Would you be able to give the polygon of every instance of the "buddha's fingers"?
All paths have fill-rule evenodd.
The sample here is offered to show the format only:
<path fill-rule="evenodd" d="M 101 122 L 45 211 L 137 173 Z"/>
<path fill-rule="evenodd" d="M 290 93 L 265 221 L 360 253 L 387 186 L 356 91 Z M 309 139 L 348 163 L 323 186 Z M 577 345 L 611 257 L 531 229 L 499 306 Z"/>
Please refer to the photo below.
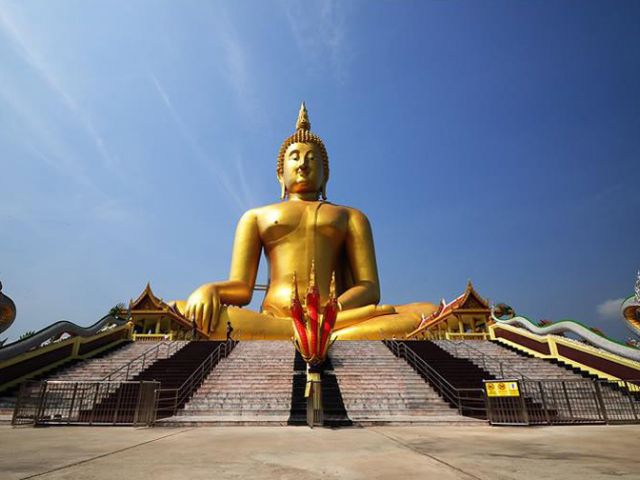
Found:
<path fill-rule="evenodd" d="M 208 333 L 210 332 L 211 326 L 211 320 L 212 306 L 211 302 L 207 302 L 204 306 L 203 313 L 203 321 L 202 319 L 203 330 Z"/>
<path fill-rule="evenodd" d="M 217 291 L 214 291 L 211 300 L 211 305 L 212 307 L 210 315 L 211 315 L 210 322 L 210 331 L 215 329 L 217 325 L 219 318 L 220 314 L 221 306 L 220 298 Z"/>
<path fill-rule="evenodd" d="M 203 316 L 203 311 L 204 305 L 200 302 L 195 308 L 195 315 L 196 323 L 201 326 L 202 329 L 204 327 Z"/>

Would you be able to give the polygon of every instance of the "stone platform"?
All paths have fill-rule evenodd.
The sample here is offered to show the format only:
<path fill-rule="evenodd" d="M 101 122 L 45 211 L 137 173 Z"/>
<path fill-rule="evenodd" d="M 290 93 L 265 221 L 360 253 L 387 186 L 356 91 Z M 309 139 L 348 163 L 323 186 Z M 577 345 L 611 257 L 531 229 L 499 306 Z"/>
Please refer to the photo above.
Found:
<path fill-rule="evenodd" d="M 254 479 L 314 480 L 427 479 L 450 480 L 583 480 L 638 479 L 637 446 L 640 442 L 640 426 L 586 426 L 518 428 L 479 426 L 451 428 L 450 427 L 408 427 L 313 429 L 299 427 L 147 429 L 90 427 L 24 428 L 0 427 L 0 468 L 2 480 L 17 480 L 35 477 L 44 480 L 74 480 L 79 479 L 110 480 L 114 478 L 167 480 Z"/>

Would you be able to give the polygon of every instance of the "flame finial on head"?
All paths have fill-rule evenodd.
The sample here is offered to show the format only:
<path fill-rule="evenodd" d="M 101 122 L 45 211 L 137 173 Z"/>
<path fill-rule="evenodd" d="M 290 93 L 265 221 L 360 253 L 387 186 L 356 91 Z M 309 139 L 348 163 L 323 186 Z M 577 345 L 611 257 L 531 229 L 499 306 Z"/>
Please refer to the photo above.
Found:
<path fill-rule="evenodd" d="M 296 124 L 296 130 L 304 130 L 309 131 L 311 126 L 306 106 L 304 102 L 302 102 L 300 108 Z"/>

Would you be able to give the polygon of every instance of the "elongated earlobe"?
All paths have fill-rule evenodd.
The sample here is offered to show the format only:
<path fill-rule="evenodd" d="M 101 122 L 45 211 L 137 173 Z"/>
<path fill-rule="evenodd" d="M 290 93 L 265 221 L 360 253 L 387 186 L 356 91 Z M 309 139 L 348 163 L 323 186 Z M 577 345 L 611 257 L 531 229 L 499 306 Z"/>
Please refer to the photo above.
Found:
<path fill-rule="evenodd" d="M 286 197 L 286 190 L 285 185 L 283 181 L 280 181 L 281 188 L 281 192 L 280 196 L 281 200 L 284 200 Z"/>
<path fill-rule="evenodd" d="M 323 200 L 327 200 L 326 189 L 326 183 L 323 183 L 321 190 L 321 196 Z"/>

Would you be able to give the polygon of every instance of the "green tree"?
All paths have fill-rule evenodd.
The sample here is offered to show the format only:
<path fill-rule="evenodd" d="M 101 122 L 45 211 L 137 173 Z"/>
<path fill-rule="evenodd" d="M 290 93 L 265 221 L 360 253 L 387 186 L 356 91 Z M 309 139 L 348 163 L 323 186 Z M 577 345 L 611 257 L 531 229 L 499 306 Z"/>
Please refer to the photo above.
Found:
<path fill-rule="evenodd" d="M 124 303 L 118 303 L 109 310 L 108 314 L 114 317 L 115 318 L 119 318 L 126 317 L 128 310 L 125 305 Z"/>
<path fill-rule="evenodd" d="M 19 340 L 23 340 L 32 336 L 35 335 L 36 332 L 32 330 L 30 330 L 28 331 L 23 333 L 19 338 Z"/>

